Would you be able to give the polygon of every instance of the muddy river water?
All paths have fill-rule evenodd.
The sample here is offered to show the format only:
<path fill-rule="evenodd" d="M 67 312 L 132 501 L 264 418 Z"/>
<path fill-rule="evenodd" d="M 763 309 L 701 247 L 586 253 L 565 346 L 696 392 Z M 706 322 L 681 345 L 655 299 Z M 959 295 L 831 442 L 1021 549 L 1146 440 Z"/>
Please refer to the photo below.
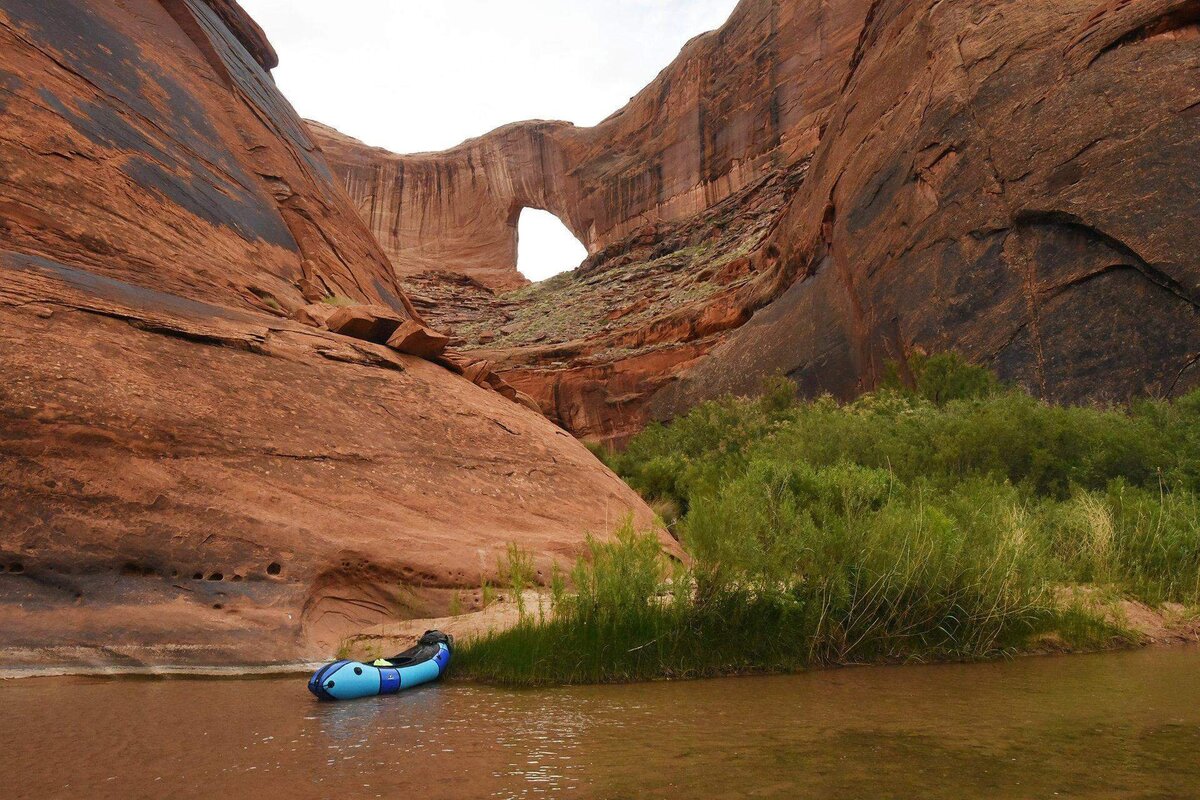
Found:
<path fill-rule="evenodd" d="M 0 681 L 0 798 L 422 798 L 881 798 L 1200 798 L 1200 648 L 1181 648 L 1092 656 L 1021 659 L 1007 663 L 847 669 L 778 677 L 519 691 L 449 682 L 395 697 L 340 704 L 318 704 L 306 691 L 303 677 L 244 680 L 51 678 Z"/>

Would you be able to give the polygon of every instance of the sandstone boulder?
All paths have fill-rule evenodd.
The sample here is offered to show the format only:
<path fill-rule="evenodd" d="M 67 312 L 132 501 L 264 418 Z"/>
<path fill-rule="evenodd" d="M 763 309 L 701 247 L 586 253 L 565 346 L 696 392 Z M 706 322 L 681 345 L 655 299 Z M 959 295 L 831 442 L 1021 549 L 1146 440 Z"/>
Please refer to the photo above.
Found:
<path fill-rule="evenodd" d="M 322 303 L 314 303 L 302 307 L 293 314 L 293 319 L 303 324 L 318 328 L 328 329 L 328 320 L 339 309 L 328 304 Z"/>
<path fill-rule="evenodd" d="M 486 360 L 480 360 L 471 363 L 464 368 L 463 375 L 466 379 L 478 385 L 483 386 L 487 384 L 487 380 L 493 373 L 493 362 Z"/>
<path fill-rule="evenodd" d="M 485 384 L 494 391 L 498 393 L 505 398 L 515 402 L 517 401 L 517 390 L 502 378 L 494 373 L 490 373 L 485 379 Z"/>
<path fill-rule="evenodd" d="M 400 352 L 431 360 L 443 354 L 450 341 L 448 337 L 414 321 L 406 321 L 397 328 L 387 341 L 388 346 Z"/>
<path fill-rule="evenodd" d="M 458 353 L 452 352 L 445 352 L 432 360 L 439 364 L 457 375 L 464 375 L 466 368 L 472 363 L 470 359 Z"/>
<path fill-rule="evenodd" d="M 338 308 L 326 318 L 325 324 L 332 332 L 358 339 L 381 344 L 386 344 L 406 320 L 388 308 L 378 305 L 357 305 Z"/>

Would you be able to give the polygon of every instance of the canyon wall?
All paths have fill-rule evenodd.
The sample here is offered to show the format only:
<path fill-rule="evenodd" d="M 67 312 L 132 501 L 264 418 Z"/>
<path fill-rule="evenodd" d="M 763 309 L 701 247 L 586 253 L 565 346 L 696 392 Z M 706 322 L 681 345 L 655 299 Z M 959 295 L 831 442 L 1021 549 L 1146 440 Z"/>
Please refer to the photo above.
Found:
<path fill-rule="evenodd" d="M 334 307 L 415 325 L 419 318 L 383 254 L 267 71 L 276 57 L 259 29 L 232 0 L 0 0 L 0 368 L 0 666 L 267 664 L 326 658 L 344 636 L 385 620 L 443 613 L 456 597 L 469 610 L 509 541 L 531 550 L 541 568 L 579 552 L 587 532 L 603 533 L 626 514 L 649 526 L 650 510 L 580 445 L 539 415 L 430 361 L 323 327 Z"/>
<path fill-rule="evenodd" d="M 770 244 L 780 252 L 779 297 L 714 350 L 708 361 L 654 399 L 657 413 L 668 416 L 721 393 L 752 391 L 764 375 L 779 369 L 796 379 L 807 393 L 830 391 L 845 397 L 878 384 L 888 360 L 902 362 L 912 350 L 956 350 L 1043 397 L 1058 401 L 1121 400 L 1140 395 L 1176 396 L 1200 384 L 1200 191 L 1200 3 L 1193 0 L 1006 2 L 877 0 L 858 40 L 852 70 L 812 161 L 807 181 L 782 218 Z"/>
<path fill-rule="evenodd" d="M 1200 383 L 1199 234 L 1193 222 L 1200 210 L 1199 2 L 1195 0 L 921 0 L 742 0 L 724 28 L 694 40 L 631 104 L 594 128 L 522 122 L 440 154 L 394 156 L 330 134 L 317 136 L 415 297 L 477 357 L 491 359 L 506 379 L 536 398 L 548 415 L 584 438 L 619 443 L 652 418 L 670 418 L 702 400 L 728 393 L 754 393 L 764 377 L 782 370 L 811 395 L 829 391 L 843 398 L 877 386 L 889 361 L 904 363 L 909 353 L 952 349 L 1047 398 L 1062 401 L 1179 394 Z M 585 243 L 592 255 L 577 272 L 497 297 L 521 282 L 513 268 L 516 210 L 527 204 L 552 211 Z M 417 262 L 402 255 L 417 250 L 438 255 Z"/>

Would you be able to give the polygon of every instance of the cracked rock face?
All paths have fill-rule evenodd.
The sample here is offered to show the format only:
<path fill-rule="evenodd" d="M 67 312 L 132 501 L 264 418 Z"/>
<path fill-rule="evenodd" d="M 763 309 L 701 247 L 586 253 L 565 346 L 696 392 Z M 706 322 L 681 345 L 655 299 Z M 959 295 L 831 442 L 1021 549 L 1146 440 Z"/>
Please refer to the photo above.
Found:
<path fill-rule="evenodd" d="M 327 319 L 321 299 L 378 307 L 404 330 L 419 330 L 419 317 L 303 126 L 265 71 L 275 59 L 262 33 L 232 0 L 0 0 L 0 368 L 0 662 L 4 667 L 265 664 L 326 658 L 343 637 L 390 618 L 443 613 L 457 593 L 464 609 L 510 541 L 532 551 L 540 568 L 579 552 L 587 532 L 603 532 L 628 513 L 647 526 L 652 515 L 636 496 L 573 439 L 530 410 L 420 357 L 311 326 Z"/>
<path fill-rule="evenodd" d="M 1200 383 L 1200 227 L 1200 3 L 1195 0 L 1066 0 L 1049 4 L 1014 0 L 743 0 L 723 29 L 697 39 L 629 105 L 593 129 L 546 122 L 517 123 L 443 153 L 399 156 L 371 149 L 321 127 L 315 135 L 424 312 L 539 403 L 547 415 L 589 440 L 621 442 L 652 418 L 668 418 L 721 393 L 755 393 L 764 377 L 783 370 L 809 394 L 853 395 L 878 385 L 888 363 L 918 351 L 956 350 L 1046 398 L 1064 401 L 1178 394 Z M 515 214 L 522 205 L 551 210 L 586 244 L 591 255 L 582 269 L 523 289 L 515 268 Z"/>

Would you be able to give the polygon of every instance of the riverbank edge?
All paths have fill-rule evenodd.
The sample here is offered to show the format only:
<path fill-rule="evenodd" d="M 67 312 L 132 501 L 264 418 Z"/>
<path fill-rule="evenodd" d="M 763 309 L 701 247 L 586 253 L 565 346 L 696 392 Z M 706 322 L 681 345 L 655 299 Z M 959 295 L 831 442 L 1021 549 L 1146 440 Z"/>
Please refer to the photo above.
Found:
<path fill-rule="evenodd" d="M 1096 609 L 1121 635 L 1113 637 L 1106 646 L 1091 648 L 1072 647 L 1052 634 L 1039 637 L 1030 647 L 981 662 L 1013 658 L 1076 655 L 1126 651 L 1154 647 L 1172 647 L 1200 644 L 1200 610 L 1171 604 L 1155 609 L 1141 602 L 1125 599 L 1101 603 L 1093 599 Z M 127 665 L 111 664 L 26 666 L 7 668 L 0 665 L 0 681 L 40 678 L 82 677 L 170 679 L 250 679 L 309 675 L 327 661 L 232 665 Z M 518 604 L 503 596 L 484 610 L 450 617 L 406 620 L 382 624 L 348 639 L 339 654 L 330 657 L 370 660 L 381 656 L 384 652 L 401 651 L 427 630 L 441 630 L 461 639 L 502 631 L 519 622 Z M 544 594 L 531 590 L 524 597 L 525 608 L 535 608 L 548 601 Z M 761 674 L 769 671 L 748 670 L 727 673 L 722 677 Z M 905 662 L 885 662 L 889 665 L 944 663 L 939 661 L 912 660 Z M 842 666 L 873 666 L 874 662 L 850 665 L 813 666 L 807 669 L 833 669 Z M 471 678 L 455 678 L 451 669 L 450 679 L 465 683 L 487 683 Z M 5 660 L 6 653 L 0 649 L 0 663 Z"/>
<path fill-rule="evenodd" d="M 44 678 L 89 677 L 115 678 L 186 679 L 204 679 L 227 680 L 250 678 L 265 678 L 309 675 L 326 662 L 298 662 L 263 665 L 217 666 L 188 665 L 106 666 L 76 666 L 68 665 L 33 667 L 0 668 L 0 682 Z"/>

